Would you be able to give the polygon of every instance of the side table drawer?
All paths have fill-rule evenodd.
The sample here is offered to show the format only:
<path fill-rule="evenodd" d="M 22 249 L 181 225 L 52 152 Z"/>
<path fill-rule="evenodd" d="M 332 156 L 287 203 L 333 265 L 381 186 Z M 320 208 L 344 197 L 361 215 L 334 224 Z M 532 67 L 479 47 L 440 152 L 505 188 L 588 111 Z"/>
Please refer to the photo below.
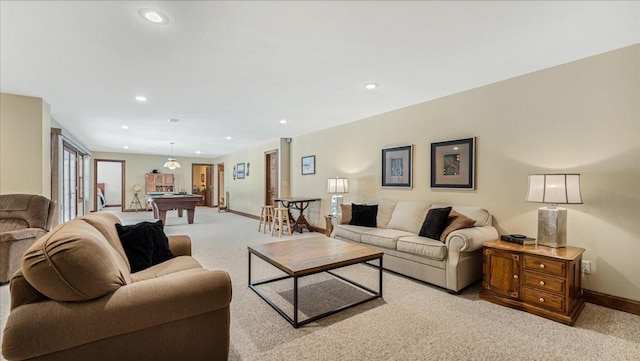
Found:
<path fill-rule="evenodd" d="M 523 271 L 523 285 L 526 286 L 542 289 L 551 292 L 560 294 L 564 294 L 565 288 L 565 280 L 548 277 L 544 275 L 537 274 L 527 271 Z"/>
<path fill-rule="evenodd" d="M 527 287 L 523 287 L 523 291 L 522 293 L 524 301 L 530 304 L 538 306 L 552 309 L 557 311 L 564 312 L 565 307 L 564 297 L 543 292 L 538 291 L 534 289 Z"/>
<path fill-rule="evenodd" d="M 524 254 L 523 259 L 523 268 L 526 269 L 534 270 L 538 272 L 554 275 L 561 277 L 566 277 L 566 266 L 565 262 L 553 260 L 547 258 Z"/>

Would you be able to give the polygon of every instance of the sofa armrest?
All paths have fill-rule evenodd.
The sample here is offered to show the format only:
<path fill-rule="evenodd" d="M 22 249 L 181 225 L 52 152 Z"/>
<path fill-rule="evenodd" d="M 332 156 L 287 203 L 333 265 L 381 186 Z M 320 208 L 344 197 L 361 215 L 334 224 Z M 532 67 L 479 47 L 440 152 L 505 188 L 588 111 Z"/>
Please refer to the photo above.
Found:
<path fill-rule="evenodd" d="M 24 228 L 20 229 L 1 233 L 0 236 L 0 242 L 9 242 L 18 241 L 31 238 L 38 239 L 48 233 L 46 231 L 39 228 Z"/>
<path fill-rule="evenodd" d="M 457 230 L 450 233 L 446 238 L 445 243 L 450 249 L 452 248 L 456 249 L 460 252 L 472 252 L 481 248 L 484 242 L 499 239 L 497 230 L 492 226 L 482 226 L 480 227 L 474 227 Z"/>
<path fill-rule="evenodd" d="M 191 256 L 191 241 L 189 236 L 185 235 L 174 235 L 168 236 L 169 242 L 169 247 L 174 256 Z"/>
<path fill-rule="evenodd" d="M 13 309 L 7 321 L 3 337 L 2 347 L 4 356 L 9 359 L 27 359 L 108 338 L 220 310 L 228 309 L 231 301 L 232 289 L 230 277 L 225 271 L 209 271 L 202 269 L 192 269 L 158 278 L 138 282 L 121 287 L 113 293 L 100 298 L 85 302 L 58 302 L 51 300 L 23 305 Z"/>

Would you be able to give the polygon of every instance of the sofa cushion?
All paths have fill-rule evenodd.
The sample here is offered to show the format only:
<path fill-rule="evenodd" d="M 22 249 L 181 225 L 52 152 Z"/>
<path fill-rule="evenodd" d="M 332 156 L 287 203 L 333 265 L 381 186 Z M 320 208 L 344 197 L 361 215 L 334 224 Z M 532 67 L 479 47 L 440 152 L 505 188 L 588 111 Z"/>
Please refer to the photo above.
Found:
<path fill-rule="evenodd" d="M 446 207 L 442 208 L 431 208 L 428 212 L 423 223 L 418 236 L 421 236 L 433 239 L 439 239 L 447 225 L 448 216 L 451 211 L 451 207 Z"/>
<path fill-rule="evenodd" d="M 168 244 L 168 239 L 163 230 L 163 224 L 160 219 L 156 222 L 142 222 L 132 225 L 124 226 L 116 223 L 116 227 L 120 240 L 125 250 L 128 259 L 130 263 L 132 272 L 138 272 L 149 267 L 163 262 L 175 257 L 170 250 Z"/>
<path fill-rule="evenodd" d="M 405 236 L 411 236 L 416 235 L 406 231 L 391 229 L 387 229 L 375 228 L 377 229 L 369 230 L 365 231 L 362 235 L 362 243 L 383 247 L 391 249 L 396 249 L 396 243 L 399 238 Z"/>
<path fill-rule="evenodd" d="M 429 204 L 423 202 L 407 201 L 399 201 L 395 207 L 391 219 L 388 224 L 387 228 L 407 231 L 414 234 L 418 234 L 429 209 Z"/>
<path fill-rule="evenodd" d="M 408 236 L 406 237 L 402 237 L 398 239 L 396 247 L 398 251 L 421 256 L 436 260 L 445 260 L 447 253 L 447 246 L 438 240 L 436 240 L 419 236 Z"/>
<path fill-rule="evenodd" d="M 203 267 L 193 258 L 189 256 L 179 256 L 148 268 L 139 272 L 132 274 L 132 281 L 134 282 L 161 277 L 190 269 L 199 269 Z"/>
<path fill-rule="evenodd" d="M 371 227 L 357 226 L 345 224 L 334 225 L 334 230 L 335 232 L 334 237 L 338 237 L 342 238 L 356 242 L 361 242 L 362 240 L 361 236 L 364 231 L 371 230 Z"/>
<path fill-rule="evenodd" d="M 351 225 L 363 226 L 368 227 L 376 227 L 376 220 L 378 208 L 378 205 L 364 205 L 352 204 L 352 217 L 349 223 Z"/>
<path fill-rule="evenodd" d="M 472 219 L 476 221 L 474 225 L 478 227 L 485 226 L 492 226 L 492 218 L 490 213 L 485 209 L 479 207 L 473 206 L 456 206 L 452 206 L 452 210 L 463 214 Z M 449 205 L 434 205 L 430 208 L 441 208 Z"/>
<path fill-rule="evenodd" d="M 392 201 L 383 201 L 378 204 L 378 211 L 376 219 L 376 224 L 378 228 L 387 228 L 387 227 L 397 203 L 398 202 Z"/>
<path fill-rule="evenodd" d="M 29 283 L 38 291 L 51 299 L 59 301 L 85 301 L 100 297 L 113 292 L 120 287 L 128 283 L 129 267 L 116 251 L 111 247 L 103 235 L 95 228 L 83 220 L 77 219 L 60 225 L 32 245 L 22 257 L 22 272 Z"/>
<path fill-rule="evenodd" d="M 119 237 L 115 224 L 120 223 L 120 219 L 115 214 L 108 212 L 93 212 L 88 214 L 81 216 L 76 219 L 81 219 L 85 221 L 102 233 L 111 246 L 119 253 L 124 261 L 129 265 L 127 257 Z"/>
<path fill-rule="evenodd" d="M 341 204 L 341 208 L 342 216 L 340 222 L 342 224 L 347 224 L 351 221 L 352 215 L 352 208 L 351 204 Z"/>
<path fill-rule="evenodd" d="M 461 213 L 452 210 L 449 216 L 447 221 L 447 225 L 440 237 L 440 242 L 445 242 L 447 236 L 452 232 L 456 230 L 472 227 L 476 221 L 468 217 Z"/>

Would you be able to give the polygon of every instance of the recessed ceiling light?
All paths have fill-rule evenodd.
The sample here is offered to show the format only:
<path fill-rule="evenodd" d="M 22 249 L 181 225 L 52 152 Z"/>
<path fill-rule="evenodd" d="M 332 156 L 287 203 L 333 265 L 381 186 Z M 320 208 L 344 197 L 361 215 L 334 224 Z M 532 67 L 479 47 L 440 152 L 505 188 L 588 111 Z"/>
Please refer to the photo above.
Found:
<path fill-rule="evenodd" d="M 144 19 L 156 24 L 165 24 L 169 22 L 168 17 L 164 14 L 156 10 L 150 9 L 140 9 L 138 12 L 139 15 L 144 18 Z"/>
<path fill-rule="evenodd" d="M 129 129 L 129 126 L 125 125 L 121 125 L 121 128 L 124 129 Z"/>
<path fill-rule="evenodd" d="M 375 89 L 379 87 L 379 84 L 374 83 L 370 83 L 365 85 L 365 88 L 371 90 Z"/>
<path fill-rule="evenodd" d="M 129 149 L 129 146 L 124 146 L 124 149 Z"/>
<path fill-rule="evenodd" d="M 172 123 L 176 123 L 180 120 L 175 118 L 170 118 L 169 117 L 168 122 Z"/>
<path fill-rule="evenodd" d="M 201 154 L 201 151 L 198 150 L 194 152 L 197 154 Z"/>
<path fill-rule="evenodd" d="M 280 124 L 286 124 L 287 122 L 287 120 L 285 119 L 281 119 L 280 122 Z"/>
<path fill-rule="evenodd" d="M 143 96 L 136 96 L 135 99 L 140 102 L 146 102 L 147 100 L 147 98 Z"/>
<path fill-rule="evenodd" d="M 227 140 L 231 140 L 233 138 L 231 136 L 227 136 L 226 138 Z"/>
<path fill-rule="evenodd" d="M 458 147 L 454 147 L 453 150 L 457 150 L 460 148 Z"/>

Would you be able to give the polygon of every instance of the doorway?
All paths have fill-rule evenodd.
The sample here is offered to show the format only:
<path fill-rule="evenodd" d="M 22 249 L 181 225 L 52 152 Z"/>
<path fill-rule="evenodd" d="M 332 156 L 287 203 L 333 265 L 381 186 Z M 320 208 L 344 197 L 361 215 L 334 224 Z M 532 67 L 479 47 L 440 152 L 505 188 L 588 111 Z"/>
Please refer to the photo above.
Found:
<path fill-rule="evenodd" d="M 192 194 L 200 195 L 204 197 L 203 201 L 196 203 L 199 206 L 213 207 L 213 179 L 212 174 L 213 164 L 192 164 Z"/>
<path fill-rule="evenodd" d="M 119 207 L 120 211 L 124 211 L 125 199 L 125 160 L 116 160 L 96 159 L 94 162 L 94 193 L 95 197 L 93 211 L 99 211 L 109 207 Z"/>
<path fill-rule="evenodd" d="M 279 196 L 278 187 L 278 150 L 273 150 L 265 153 L 265 187 L 266 185 L 265 194 L 265 205 L 275 205 L 274 199 Z"/>
<path fill-rule="evenodd" d="M 224 190 L 224 164 L 222 163 L 217 165 L 217 178 L 218 180 L 217 195 L 219 211 L 228 209 L 228 201 L 226 198 L 226 194 Z"/>

